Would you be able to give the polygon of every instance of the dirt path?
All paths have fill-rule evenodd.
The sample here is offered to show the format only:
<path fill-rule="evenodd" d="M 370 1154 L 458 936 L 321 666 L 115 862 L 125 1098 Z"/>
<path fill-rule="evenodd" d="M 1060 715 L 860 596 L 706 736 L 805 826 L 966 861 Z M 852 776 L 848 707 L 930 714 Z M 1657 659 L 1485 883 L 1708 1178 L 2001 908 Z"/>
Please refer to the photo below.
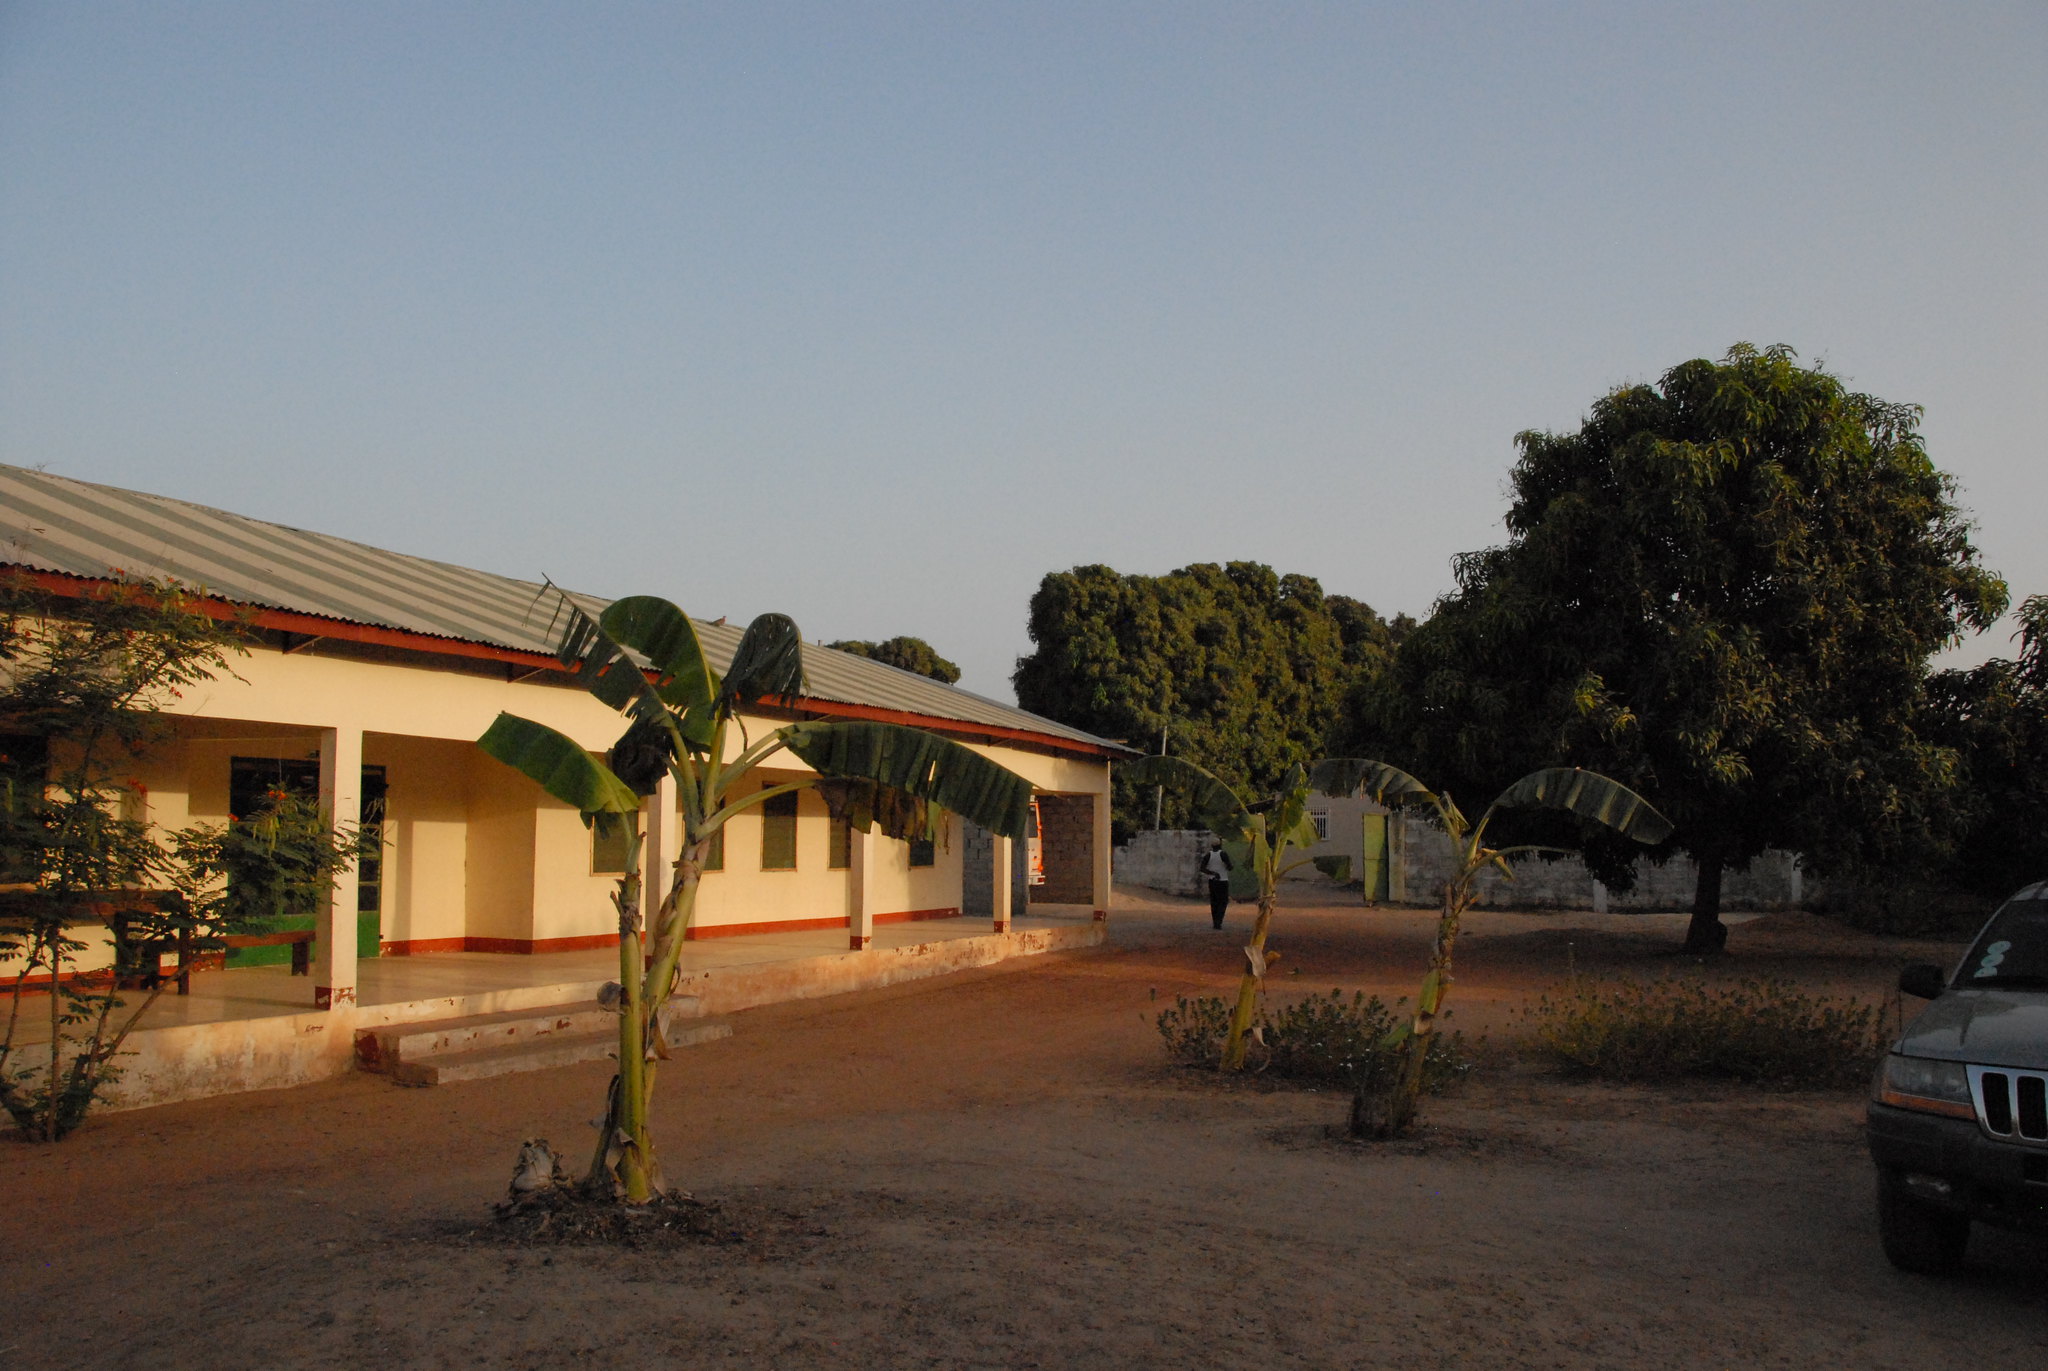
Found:
<path fill-rule="evenodd" d="M 1177 993 L 1221 990 L 1235 974 L 1237 936 L 1214 934 L 1194 904 L 1152 899 L 1120 909 L 1113 946 L 861 995 L 747 1012 L 731 1040 L 691 1050 L 670 1067 L 658 1120 L 670 1174 L 779 1234 L 775 1242 L 652 1253 L 466 1245 L 449 1239 L 500 1192 L 519 1138 L 546 1135 L 580 1158 L 607 1072 L 595 1065 L 416 1092 L 368 1079 L 107 1116 L 60 1148 L 0 1143 L 0 1354 L 19 1367 L 579 1367 L 594 1364 L 779 1367 L 1916 1367 L 1950 1362 L 1964 1344 L 1973 1369 L 2048 1366 L 2048 1244 L 1981 1234 L 1968 1276 L 1945 1284 L 1896 1275 L 1876 1249 L 1857 1097 L 1591 1088 L 1504 1066 L 1429 1109 L 1425 1143 L 1363 1151 L 1325 1139 L 1344 1102 L 1328 1094 L 1251 1089 L 1164 1067 L 1149 1016 Z M 1682 968 L 1656 919 L 1476 915 L 1455 999 L 1465 1029 L 1507 1036 L 1520 1005 L 1571 968 L 1632 976 Z M 1400 993 L 1420 967 L 1426 914 L 1290 907 L 1278 921 L 1275 996 L 1334 987 Z M 1805 984 L 1881 994 L 1902 962 L 1945 950 L 1840 937 L 1817 920 L 1779 916 L 1738 927 L 1718 976 L 1789 974 Z"/>

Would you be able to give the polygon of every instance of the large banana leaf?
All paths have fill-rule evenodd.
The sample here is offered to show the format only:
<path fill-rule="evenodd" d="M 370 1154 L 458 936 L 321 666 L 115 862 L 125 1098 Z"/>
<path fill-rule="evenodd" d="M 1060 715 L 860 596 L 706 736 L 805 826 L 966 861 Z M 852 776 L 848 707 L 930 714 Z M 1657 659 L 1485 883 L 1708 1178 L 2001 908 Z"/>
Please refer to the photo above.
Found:
<path fill-rule="evenodd" d="M 1619 782 L 1598 773 L 1575 768 L 1549 768 L 1526 775 L 1502 792 L 1489 808 L 1549 808 L 1565 810 L 1604 825 L 1644 844 L 1663 842 L 1674 830 L 1670 821 L 1633 790 Z"/>
<path fill-rule="evenodd" d="M 938 836 L 937 813 L 929 803 L 905 792 L 857 778 L 824 778 L 815 786 L 834 822 L 843 822 L 864 833 L 876 828 L 890 838 L 932 840 Z"/>
<path fill-rule="evenodd" d="M 1191 789 L 1192 817 L 1199 826 L 1226 838 L 1238 837 L 1248 831 L 1249 809 L 1233 790 L 1210 772 L 1182 758 L 1169 756 L 1148 756 L 1119 766 L 1117 772 L 1121 778 L 1137 786 L 1168 785 L 1187 786 Z"/>
<path fill-rule="evenodd" d="M 1335 796 L 1349 796 L 1362 791 L 1367 799 L 1390 808 L 1409 803 L 1436 803 L 1436 795 L 1409 773 L 1380 761 L 1351 758 L 1332 758 L 1317 762 L 1310 772 L 1310 783 L 1316 791 Z"/>
<path fill-rule="evenodd" d="M 607 633 L 602 625 L 564 595 L 559 606 L 565 624 L 555 654 L 577 683 L 612 708 L 652 723 L 660 723 L 668 714 L 667 705 L 625 648 Z"/>
<path fill-rule="evenodd" d="M 546 725 L 501 712 L 477 744 L 488 755 L 516 769 L 540 785 L 551 796 L 578 809 L 588 824 L 594 815 L 634 813 L 642 802 L 634 790 L 573 740 Z"/>
<path fill-rule="evenodd" d="M 721 700 L 740 708 L 772 696 L 795 696 L 802 693 L 806 685 L 802 659 L 800 632 L 792 619 L 776 612 L 759 615 L 750 623 L 736 649 L 724 679 Z"/>
<path fill-rule="evenodd" d="M 655 793 L 663 776 L 667 775 L 676 752 L 675 736 L 659 723 L 635 717 L 622 735 L 612 746 L 608 760 L 611 771 L 639 795 L 647 796 Z"/>
<path fill-rule="evenodd" d="M 940 806 L 1002 836 L 1017 839 L 1027 835 L 1032 787 L 1027 780 L 968 748 L 923 730 L 871 722 L 812 721 L 786 726 L 778 735 L 790 751 L 824 776 L 868 780 Z"/>
<path fill-rule="evenodd" d="M 612 602 L 597 620 L 601 631 L 617 643 L 638 652 L 656 672 L 654 687 L 664 702 L 682 711 L 711 704 L 719 687 L 690 618 L 673 604 L 657 596 L 631 596 Z"/>

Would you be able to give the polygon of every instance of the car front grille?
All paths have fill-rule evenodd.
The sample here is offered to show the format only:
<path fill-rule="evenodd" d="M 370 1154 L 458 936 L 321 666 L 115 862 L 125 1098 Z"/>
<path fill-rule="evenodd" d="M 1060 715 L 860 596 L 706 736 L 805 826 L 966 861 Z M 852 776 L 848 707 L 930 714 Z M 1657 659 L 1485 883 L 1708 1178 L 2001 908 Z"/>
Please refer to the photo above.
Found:
<path fill-rule="evenodd" d="M 1968 1072 L 1978 1120 L 1986 1132 L 2000 1140 L 2048 1145 L 2048 1073 L 1972 1066 Z"/>

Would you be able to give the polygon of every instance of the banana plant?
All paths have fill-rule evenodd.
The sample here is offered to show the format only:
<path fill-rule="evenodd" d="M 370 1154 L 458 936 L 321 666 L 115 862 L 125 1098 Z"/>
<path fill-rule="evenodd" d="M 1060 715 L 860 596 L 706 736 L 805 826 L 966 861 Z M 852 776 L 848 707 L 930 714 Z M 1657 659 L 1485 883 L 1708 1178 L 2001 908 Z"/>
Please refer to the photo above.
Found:
<path fill-rule="evenodd" d="M 482 749 L 579 811 L 586 824 L 624 830 L 628 859 L 613 895 L 619 930 L 619 1063 L 585 1187 L 638 1204 L 666 1190 L 648 1122 L 658 1062 L 667 1055 L 662 1025 L 710 848 L 731 818 L 780 795 L 822 785 L 831 811 L 864 833 L 876 827 L 894 837 L 930 836 L 944 809 L 1003 836 L 1021 839 L 1029 829 L 1030 782 L 967 747 L 915 728 L 868 722 L 805 721 L 750 736 L 742 714 L 764 704 L 790 707 L 805 688 L 801 638 L 793 621 L 781 614 L 763 614 L 748 626 L 722 675 L 713 669 L 689 617 L 665 599 L 640 595 L 613 602 L 595 617 L 557 591 L 562 628 L 555 656 L 578 683 L 627 719 L 606 763 L 546 724 L 502 713 L 478 741 Z M 667 885 L 643 937 L 640 813 L 664 775 L 673 777 L 680 803 L 682 838 L 670 872 L 652 874 Z M 738 778 L 786 751 L 811 768 L 812 774 L 729 799 Z"/>
<path fill-rule="evenodd" d="M 1289 872 L 1313 863 L 1338 880 L 1348 879 L 1348 859 L 1324 857 L 1289 859 L 1289 854 L 1319 841 L 1307 805 L 1309 778 L 1300 766 L 1292 767 L 1272 797 L 1249 804 L 1213 774 L 1183 758 L 1150 755 L 1120 768 L 1120 776 L 1136 786 L 1175 784 L 1190 789 L 1195 823 L 1220 837 L 1235 870 L 1251 872 L 1257 889 L 1258 912 L 1250 942 L 1244 948 L 1246 963 L 1219 1066 L 1233 1072 L 1244 1065 L 1257 994 L 1267 969 L 1265 946 L 1274 911 L 1279 881 Z"/>
<path fill-rule="evenodd" d="M 1490 868 L 1513 880 L 1512 858 L 1562 849 L 1531 844 L 1492 848 L 1485 845 L 1486 831 L 1496 815 L 1505 810 L 1545 808 L 1567 811 L 1648 845 L 1668 838 L 1673 824 L 1634 791 L 1605 775 L 1574 768 L 1545 768 L 1526 775 L 1500 793 L 1473 824 L 1446 793 L 1433 792 L 1407 772 L 1379 761 L 1339 758 L 1317 763 L 1310 780 L 1315 790 L 1336 796 L 1360 794 L 1390 809 L 1419 804 L 1430 807 L 1453 849 L 1452 873 L 1440 892 L 1442 901 L 1431 960 L 1410 1021 L 1396 1028 L 1384 1045 L 1403 1049 L 1401 1064 L 1384 1096 L 1375 1099 L 1363 1083 L 1354 1098 L 1349 1130 L 1355 1137 L 1398 1137 L 1412 1125 L 1419 1101 L 1427 1056 L 1452 980 L 1453 953 L 1462 917 L 1475 898 L 1477 878 Z"/>

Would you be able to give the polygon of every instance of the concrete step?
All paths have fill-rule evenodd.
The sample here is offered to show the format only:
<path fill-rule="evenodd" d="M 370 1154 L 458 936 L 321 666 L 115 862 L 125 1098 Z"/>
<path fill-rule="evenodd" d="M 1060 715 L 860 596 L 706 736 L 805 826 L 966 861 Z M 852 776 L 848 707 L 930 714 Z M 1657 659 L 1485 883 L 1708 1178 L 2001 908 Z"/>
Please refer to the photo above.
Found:
<path fill-rule="evenodd" d="M 616 1013 L 593 1002 L 382 1026 L 356 1034 L 356 1057 L 362 1069 L 390 1073 L 403 1063 L 424 1058 L 523 1046 L 538 1046 L 557 1040 L 593 1036 L 615 1041 L 617 1028 Z M 677 1026 L 698 1018 L 702 1002 L 693 996 L 675 996 L 664 1009 L 664 1022 L 670 1027 L 671 1041 Z"/>
<path fill-rule="evenodd" d="M 615 1029 L 593 1033 L 559 1034 L 461 1051 L 427 1054 L 395 1063 L 386 1072 L 396 1084 L 411 1086 L 428 1086 L 561 1066 L 614 1057 L 618 1040 Z M 732 1036 L 731 1024 L 723 1019 L 699 1019 L 672 1021 L 666 1036 L 672 1049 Z"/>

